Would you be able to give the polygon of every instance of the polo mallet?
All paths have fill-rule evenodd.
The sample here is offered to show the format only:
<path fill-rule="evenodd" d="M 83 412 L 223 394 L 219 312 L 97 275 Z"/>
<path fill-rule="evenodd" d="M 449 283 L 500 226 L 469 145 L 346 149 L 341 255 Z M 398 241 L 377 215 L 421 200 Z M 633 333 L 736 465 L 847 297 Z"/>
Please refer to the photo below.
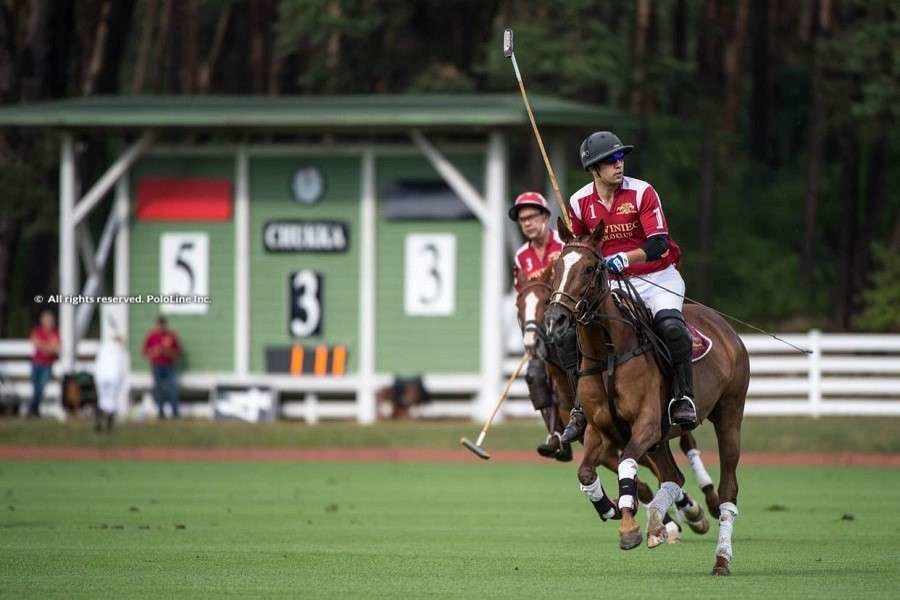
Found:
<path fill-rule="evenodd" d="M 515 56 L 513 48 L 513 33 L 512 29 L 508 28 L 504 30 L 503 45 L 503 52 L 505 57 L 511 60 L 518 83 L 521 95 L 531 124 L 539 146 L 540 151 L 554 191 L 561 213 L 561 215 L 567 227 L 571 230 L 571 225 L 565 205 L 562 196 L 557 179 L 551 165 L 543 143 L 542 138 L 535 120 L 531 106 L 527 96 L 524 84 Z"/>
<path fill-rule="evenodd" d="M 465 437 L 461 438 L 460 443 L 479 457 L 485 460 L 490 459 L 490 454 L 481 447 L 488 430 L 501 405 L 506 398 L 513 383 L 518 376 L 523 366 L 529 357 L 527 351 L 522 357 L 516 368 L 506 384 L 505 388 L 494 407 L 493 410 L 479 434 L 475 443 L 473 443 Z"/>

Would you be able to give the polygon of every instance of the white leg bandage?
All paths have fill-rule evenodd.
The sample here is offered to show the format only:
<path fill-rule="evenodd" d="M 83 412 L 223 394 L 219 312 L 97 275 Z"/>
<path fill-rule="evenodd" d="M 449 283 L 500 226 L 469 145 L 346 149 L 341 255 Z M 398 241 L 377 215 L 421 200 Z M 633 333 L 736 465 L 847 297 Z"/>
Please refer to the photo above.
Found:
<path fill-rule="evenodd" d="M 648 508 L 654 510 L 659 511 L 660 515 L 664 515 L 672 504 L 682 495 L 681 487 L 673 482 L 668 481 L 662 483 L 658 491 L 654 497 Z"/>
<path fill-rule="evenodd" d="M 618 505 L 620 509 L 626 508 L 632 510 L 635 506 L 633 493 L 636 493 L 635 481 L 637 470 L 637 464 L 634 459 L 630 458 L 620 462 L 618 466 L 618 477 L 620 484 L 620 496 Z M 623 494 L 623 482 L 628 491 Z"/>
<path fill-rule="evenodd" d="M 720 504 L 719 533 L 716 554 L 717 557 L 722 557 L 730 563 L 733 557 L 731 541 L 734 521 L 738 513 L 736 505 L 729 502 Z"/>
<path fill-rule="evenodd" d="M 701 489 L 714 483 L 706 470 L 700 455 L 700 450 L 696 449 L 692 449 L 687 452 L 687 457 L 696 479 L 698 485 Z"/>
<path fill-rule="evenodd" d="M 597 503 L 604 499 L 606 496 L 599 477 L 592 483 L 588 485 L 580 485 L 581 490 L 592 503 Z M 614 517 L 616 512 L 615 508 L 609 500 L 606 500 L 610 507 L 600 516 L 605 519 L 610 519 Z M 602 509 L 598 509 L 598 513 L 602 511 Z"/>

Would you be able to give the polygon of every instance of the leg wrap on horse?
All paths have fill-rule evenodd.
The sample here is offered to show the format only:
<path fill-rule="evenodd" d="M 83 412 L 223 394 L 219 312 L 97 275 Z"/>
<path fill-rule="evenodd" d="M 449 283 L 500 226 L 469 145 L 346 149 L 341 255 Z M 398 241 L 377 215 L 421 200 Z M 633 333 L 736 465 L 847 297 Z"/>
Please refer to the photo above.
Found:
<path fill-rule="evenodd" d="M 652 502 L 649 505 L 648 510 L 652 509 L 659 511 L 660 515 L 665 515 L 672 504 L 676 502 L 681 495 L 681 488 L 676 482 L 667 481 L 662 483 Z"/>
<path fill-rule="evenodd" d="M 683 315 L 680 311 L 673 309 L 665 309 L 658 312 L 654 319 L 654 328 L 665 343 L 671 355 L 677 387 L 675 391 L 676 395 L 686 395 L 693 398 L 691 354 L 691 343 L 690 334 L 685 323 Z"/>
<path fill-rule="evenodd" d="M 576 389 L 574 384 L 577 380 L 577 370 L 579 366 L 579 362 L 577 338 L 577 331 L 573 326 L 555 340 L 556 354 L 560 362 L 560 365 L 569 377 L 570 381 L 573 385 L 573 389 Z"/>
<path fill-rule="evenodd" d="M 588 497 L 601 519 L 605 521 L 616 516 L 616 507 L 608 497 L 603 489 L 598 476 L 592 484 L 580 486 L 582 492 Z"/>
<path fill-rule="evenodd" d="M 738 513 L 736 505 L 730 502 L 720 504 L 719 533 L 716 554 L 717 557 L 722 557 L 730 563 L 733 557 L 732 546 L 731 542 L 734 520 Z"/>
<path fill-rule="evenodd" d="M 636 506 L 634 498 L 636 494 L 636 485 L 635 481 L 637 470 L 637 464 L 634 459 L 628 458 L 620 462 L 618 468 L 619 490 L 619 500 L 618 505 L 620 509 L 629 509 L 633 510 Z"/>
<path fill-rule="evenodd" d="M 686 453 L 688 460 L 696 478 L 698 486 L 702 489 L 710 485 L 713 485 L 713 481 L 705 468 L 705 466 L 701 458 L 701 454 L 699 449 L 692 449 Z"/>
<path fill-rule="evenodd" d="M 552 396 L 544 362 L 538 359 L 533 359 L 529 361 L 525 377 L 533 407 L 537 410 L 552 407 Z"/>

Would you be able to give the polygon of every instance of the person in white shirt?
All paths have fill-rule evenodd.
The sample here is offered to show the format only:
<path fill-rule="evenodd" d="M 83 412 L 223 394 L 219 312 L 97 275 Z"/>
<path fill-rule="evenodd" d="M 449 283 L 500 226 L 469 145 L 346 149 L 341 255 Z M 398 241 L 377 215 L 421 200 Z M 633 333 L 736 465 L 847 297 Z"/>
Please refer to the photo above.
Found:
<path fill-rule="evenodd" d="M 119 399 L 123 389 L 129 368 L 130 358 L 121 336 L 116 335 L 102 342 L 98 350 L 95 360 L 94 376 L 97 395 L 97 409 L 95 415 L 95 431 L 99 432 L 111 430 L 118 407 Z"/>

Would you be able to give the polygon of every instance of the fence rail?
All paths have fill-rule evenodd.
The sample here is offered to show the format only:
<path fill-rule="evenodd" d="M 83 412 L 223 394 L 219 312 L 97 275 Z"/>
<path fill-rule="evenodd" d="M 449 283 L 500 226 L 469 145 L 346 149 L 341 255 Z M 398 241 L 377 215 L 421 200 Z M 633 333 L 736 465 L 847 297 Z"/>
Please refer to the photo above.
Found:
<path fill-rule="evenodd" d="M 788 334 L 779 337 L 812 352 L 807 356 L 774 339 L 761 335 L 744 335 L 742 339 L 750 354 L 751 379 L 745 413 L 749 415 L 849 415 L 900 416 L 900 335 L 862 334 L 824 334 L 814 330 L 806 334 Z M 262 374 L 241 378 L 229 373 L 203 373 L 187 372 L 180 379 L 181 389 L 202 396 L 218 386 L 266 387 L 281 395 L 280 414 L 313 422 L 323 419 L 359 418 L 359 409 L 354 394 L 359 387 L 355 376 L 327 377 L 272 375 Z M 479 374 L 426 374 L 423 381 L 436 400 L 418 409 L 422 418 L 470 418 L 476 415 L 475 397 L 482 383 Z M 11 393 L 22 399 L 30 398 L 31 390 L 29 381 L 31 344 L 26 340 L 0 340 L 0 377 L 4 383 L 0 392 Z M 524 380 L 520 377 L 512 386 L 509 400 L 504 405 L 501 417 L 534 417 Z M 98 344 L 96 340 L 84 340 L 79 344 L 77 370 L 90 370 Z M 150 376 L 136 371 L 130 375 L 130 387 L 145 404 L 149 403 Z M 185 407 L 186 413 L 198 416 L 212 416 L 210 403 L 197 402 Z M 59 385 L 53 381 L 46 390 L 47 398 L 58 405 Z M 519 357 L 508 357 L 503 364 L 503 376 L 508 376 L 515 367 Z M 375 376 L 377 385 L 387 385 L 392 379 L 387 373 Z M 49 413 L 62 414 L 58 408 Z"/>

